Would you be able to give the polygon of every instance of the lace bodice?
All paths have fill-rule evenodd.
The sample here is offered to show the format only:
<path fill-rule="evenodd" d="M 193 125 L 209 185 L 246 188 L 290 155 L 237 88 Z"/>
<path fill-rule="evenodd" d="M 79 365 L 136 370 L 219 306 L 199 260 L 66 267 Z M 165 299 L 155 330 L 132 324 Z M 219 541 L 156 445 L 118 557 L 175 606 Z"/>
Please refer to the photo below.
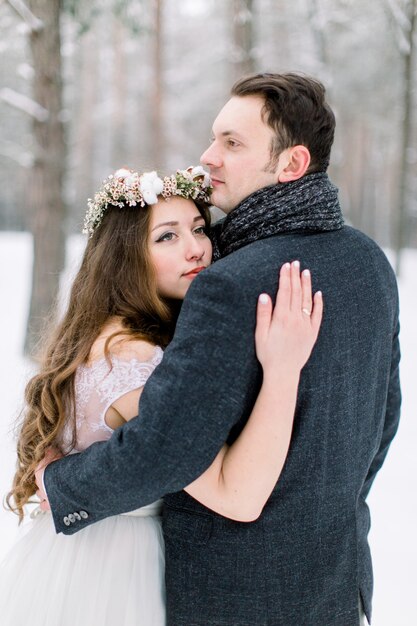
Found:
<path fill-rule="evenodd" d="M 84 365 L 77 369 L 75 380 L 75 396 L 77 441 L 73 452 L 80 452 L 96 441 L 103 441 L 109 439 L 113 431 L 105 422 L 105 415 L 109 408 L 117 399 L 134 390 L 143 387 L 156 366 L 162 361 L 163 350 L 157 346 L 151 358 L 147 361 L 141 361 L 136 358 L 111 357 L 112 368 L 104 357 L 93 362 L 90 366 Z M 68 423 L 63 434 L 63 446 L 68 448 L 72 439 L 73 425 Z"/>

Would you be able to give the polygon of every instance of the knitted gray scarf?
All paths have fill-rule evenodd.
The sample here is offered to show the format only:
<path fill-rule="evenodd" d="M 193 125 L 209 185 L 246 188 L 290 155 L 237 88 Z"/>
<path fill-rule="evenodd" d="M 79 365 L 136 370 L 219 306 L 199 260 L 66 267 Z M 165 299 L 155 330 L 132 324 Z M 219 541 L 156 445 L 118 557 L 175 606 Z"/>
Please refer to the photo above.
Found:
<path fill-rule="evenodd" d="M 338 190 L 331 182 L 326 173 L 322 172 L 307 175 L 296 181 L 264 187 L 247 197 L 220 222 L 213 226 L 211 233 L 213 244 L 213 259 L 217 260 L 252 242 L 281 233 L 300 231 L 305 233 L 338 230 L 344 223 L 338 199 Z"/>

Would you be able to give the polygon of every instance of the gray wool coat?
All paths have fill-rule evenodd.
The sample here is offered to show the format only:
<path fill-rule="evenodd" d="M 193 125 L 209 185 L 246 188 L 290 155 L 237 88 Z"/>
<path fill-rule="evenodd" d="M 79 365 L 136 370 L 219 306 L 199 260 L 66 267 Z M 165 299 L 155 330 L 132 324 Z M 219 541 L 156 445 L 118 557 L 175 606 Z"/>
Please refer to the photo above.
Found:
<path fill-rule="evenodd" d="M 367 536 L 371 520 L 366 497 L 397 429 L 400 407 L 398 321 L 398 299 L 395 277 L 387 260 L 376 244 L 360 232 L 346 226 L 340 230 L 314 234 L 295 233 L 274 235 L 246 246 L 212 265 L 194 280 L 182 308 L 175 335 L 160 364 L 147 383 L 141 399 L 140 416 L 116 431 L 108 442 L 95 444 L 80 455 L 70 456 L 48 466 L 44 477 L 57 531 L 70 534 L 104 518 L 143 506 L 165 495 L 163 526 L 166 544 L 167 626 L 358 626 L 358 594 L 369 620 L 371 612 L 372 568 Z M 208 467 L 225 440 L 232 441 L 249 415 L 260 388 L 261 374 L 254 347 L 255 310 L 258 293 L 265 291 L 275 295 L 279 266 L 297 258 L 312 271 L 314 288 L 323 290 L 325 309 L 319 339 L 301 377 L 293 435 L 284 470 L 260 518 L 254 523 L 238 523 L 216 515 L 181 490 Z M 69 513 L 82 510 L 89 514 L 67 527 L 62 520 Z"/>

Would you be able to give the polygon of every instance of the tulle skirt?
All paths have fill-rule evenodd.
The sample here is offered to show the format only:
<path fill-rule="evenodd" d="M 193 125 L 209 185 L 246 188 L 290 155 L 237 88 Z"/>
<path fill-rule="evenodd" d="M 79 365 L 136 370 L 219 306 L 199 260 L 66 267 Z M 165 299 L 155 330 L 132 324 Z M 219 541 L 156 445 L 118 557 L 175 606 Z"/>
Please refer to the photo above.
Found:
<path fill-rule="evenodd" d="M 16 544 L 0 566 L 0 625 L 8 626 L 165 626 L 164 563 L 164 550 L 160 516 L 138 516 L 133 514 L 114 516 L 87 527 L 72 536 L 56 535 L 50 512 L 37 515 L 26 533 Z"/>

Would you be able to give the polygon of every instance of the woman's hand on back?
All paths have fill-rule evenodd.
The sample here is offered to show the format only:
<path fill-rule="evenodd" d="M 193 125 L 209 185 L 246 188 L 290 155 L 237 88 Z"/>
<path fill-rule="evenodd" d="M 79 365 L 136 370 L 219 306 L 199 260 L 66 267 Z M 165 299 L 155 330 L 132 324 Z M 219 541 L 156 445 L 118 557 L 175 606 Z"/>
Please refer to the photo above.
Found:
<path fill-rule="evenodd" d="M 257 322 L 255 334 L 256 353 L 266 375 L 291 370 L 302 370 L 309 357 L 317 338 L 321 324 L 323 308 L 323 300 L 321 292 L 316 292 L 313 299 L 312 293 L 311 276 L 309 270 L 304 270 L 300 276 L 300 265 L 298 261 L 283 265 L 280 271 L 279 284 L 275 308 L 269 295 L 261 294 L 258 300 L 257 313 Z"/>

